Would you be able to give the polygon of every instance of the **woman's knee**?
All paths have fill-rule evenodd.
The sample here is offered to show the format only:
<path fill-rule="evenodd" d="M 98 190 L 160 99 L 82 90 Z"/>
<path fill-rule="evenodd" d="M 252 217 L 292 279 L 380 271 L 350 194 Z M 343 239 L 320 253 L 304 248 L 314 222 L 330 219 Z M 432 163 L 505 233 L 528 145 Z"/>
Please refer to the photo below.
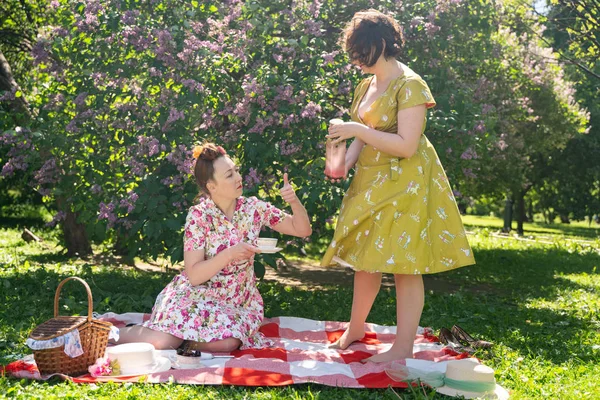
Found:
<path fill-rule="evenodd" d="M 231 352 L 238 349 L 240 347 L 241 343 L 242 342 L 238 339 L 234 338 L 226 338 L 228 339 L 224 339 L 217 342 L 213 342 L 213 349 L 215 349 L 211 351 L 220 352 Z"/>
<path fill-rule="evenodd" d="M 160 350 L 166 350 L 177 349 L 183 342 L 183 340 L 169 334 L 169 337 L 165 336 L 161 337 L 155 337 L 150 340 L 150 343 L 154 345 L 155 349 Z"/>

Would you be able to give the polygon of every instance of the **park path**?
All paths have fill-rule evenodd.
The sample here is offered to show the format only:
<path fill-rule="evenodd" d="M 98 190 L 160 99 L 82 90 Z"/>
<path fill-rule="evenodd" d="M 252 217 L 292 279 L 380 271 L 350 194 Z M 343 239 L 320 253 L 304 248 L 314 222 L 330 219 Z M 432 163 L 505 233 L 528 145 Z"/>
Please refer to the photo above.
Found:
<path fill-rule="evenodd" d="M 319 290 L 327 287 L 338 286 L 352 288 L 354 274 L 351 269 L 340 267 L 331 267 L 327 268 L 321 267 L 317 261 L 305 260 L 286 260 L 286 266 L 275 269 L 267 267 L 264 278 L 265 282 L 274 282 L 293 287 L 303 288 L 309 290 Z M 457 292 L 461 286 L 439 275 L 423 275 L 426 293 L 432 292 L 449 293 Z M 166 267 L 153 263 L 136 262 L 135 268 L 146 271 L 161 272 L 167 272 Z M 484 285 L 467 285 L 463 283 L 463 288 L 472 292 L 485 292 L 492 289 Z M 382 287 L 394 288 L 393 275 L 383 273 Z M 181 270 L 184 266 L 177 264 L 169 269 Z"/>

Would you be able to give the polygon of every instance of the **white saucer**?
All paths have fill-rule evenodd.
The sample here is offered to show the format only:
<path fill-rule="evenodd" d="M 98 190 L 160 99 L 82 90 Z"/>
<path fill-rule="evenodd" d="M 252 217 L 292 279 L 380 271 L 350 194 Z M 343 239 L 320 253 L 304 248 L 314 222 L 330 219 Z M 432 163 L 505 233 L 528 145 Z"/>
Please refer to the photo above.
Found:
<path fill-rule="evenodd" d="M 176 362 L 173 362 L 172 364 L 172 368 L 175 369 L 198 369 L 206 367 L 205 365 L 201 363 L 191 364 L 180 364 Z"/>
<path fill-rule="evenodd" d="M 155 365 L 149 369 L 145 371 L 137 371 L 141 373 L 133 373 L 117 375 L 101 376 L 94 378 L 99 381 L 109 381 L 113 379 L 125 378 L 141 376 L 159 373 L 167 371 L 172 368 L 172 363 L 169 358 L 165 357 L 158 356 Z"/>
<path fill-rule="evenodd" d="M 276 253 L 282 250 L 284 248 L 276 247 L 258 247 L 261 251 L 261 253 L 265 254 L 269 254 Z"/>

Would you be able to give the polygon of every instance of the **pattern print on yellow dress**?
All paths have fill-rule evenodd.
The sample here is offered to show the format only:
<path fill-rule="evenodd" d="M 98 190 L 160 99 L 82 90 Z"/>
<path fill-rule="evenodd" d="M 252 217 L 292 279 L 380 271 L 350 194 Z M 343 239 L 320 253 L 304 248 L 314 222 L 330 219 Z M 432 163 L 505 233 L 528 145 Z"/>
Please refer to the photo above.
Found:
<path fill-rule="evenodd" d="M 416 155 L 406 159 L 395 157 L 369 145 L 363 147 L 356 165 L 353 180 L 342 202 L 334 237 L 321 262 L 322 266 L 338 264 L 362 271 L 402 274 L 427 274 L 441 272 L 476 263 L 466 236 L 460 215 L 448 180 L 434 148 L 425 135 L 422 134 Z M 351 120 L 391 134 L 397 134 L 397 114 L 399 110 L 423 104 L 428 108 L 435 106 L 435 101 L 426 83 L 417 74 L 404 65 L 404 74 L 391 82 L 386 90 L 365 112 L 363 119 L 359 116 L 358 107 L 371 82 L 372 77 L 364 79 L 356 88 L 351 109 Z"/>

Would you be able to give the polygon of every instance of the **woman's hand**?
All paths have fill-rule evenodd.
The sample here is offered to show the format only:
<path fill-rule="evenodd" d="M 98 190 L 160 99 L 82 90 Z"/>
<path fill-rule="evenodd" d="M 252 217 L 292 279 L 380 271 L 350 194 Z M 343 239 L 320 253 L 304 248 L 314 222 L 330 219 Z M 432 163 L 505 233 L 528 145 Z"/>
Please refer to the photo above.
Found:
<path fill-rule="evenodd" d="M 228 253 L 230 263 L 231 262 L 250 259 L 253 255 L 257 253 L 261 253 L 261 250 L 257 247 L 256 247 L 244 242 L 239 242 L 239 243 L 231 247 L 226 250 Z"/>
<path fill-rule="evenodd" d="M 369 129 L 368 127 L 362 124 L 355 122 L 343 122 L 345 123 L 331 124 L 328 130 L 329 134 L 325 138 L 331 139 L 333 144 L 339 143 L 339 142 L 347 140 L 351 138 L 356 138 L 360 139 L 363 133 Z"/>
<path fill-rule="evenodd" d="M 288 174 L 284 173 L 283 179 L 284 181 L 284 185 L 280 190 L 280 194 L 281 196 L 284 200 L 285 201 L 291 205 L 296 204 L 294 203 L 299 203 L 299 200 L 291 184 L 289 183 L 288 178 Z"/>

